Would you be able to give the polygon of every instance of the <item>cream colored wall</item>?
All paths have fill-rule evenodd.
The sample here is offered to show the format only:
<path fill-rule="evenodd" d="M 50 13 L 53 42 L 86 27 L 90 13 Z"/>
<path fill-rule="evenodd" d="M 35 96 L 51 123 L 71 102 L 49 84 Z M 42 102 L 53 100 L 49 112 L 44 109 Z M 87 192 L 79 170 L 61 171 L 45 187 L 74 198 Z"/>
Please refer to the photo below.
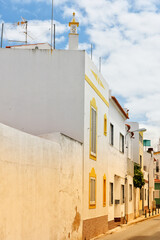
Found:
<path fill-rule="evenodd" d="M 1 124 L 0 125 L 0 196 L 0 211 L 1 215 L 0 220 L 0 239 L 3 240 L 38 240 L 55 240 L 68 239 L 69 235 L 71 239 L 81 239 L 82 227 L 81 220 L 82 204 L 81 206 L 82 196 L 82 146 L 80 143 L 62 135 L 59 136 L 59 142 L 54 142 L 27 134 Z"/>
<path fill-rule="evenodd" d="M 140 189 L 138 188 L 134 188 L 134 211 L 135 217 L 138 217 L 139 215 L 139 210 L 142 209 L 142 199 L 140 202 Z"/>
<path fill-rule="evenodd" d="M 126 199 L 127 209 L 126 214 L 133 214 L 134 212 L 134 188 L 133 181 L 133 177 L 128 175 L 127 178 L 127 192 Z M 130 201 L 129 199 L 130 195 L 130 191 L 129 187 L 130 183 L 132 186 L 132 200 Z"/>

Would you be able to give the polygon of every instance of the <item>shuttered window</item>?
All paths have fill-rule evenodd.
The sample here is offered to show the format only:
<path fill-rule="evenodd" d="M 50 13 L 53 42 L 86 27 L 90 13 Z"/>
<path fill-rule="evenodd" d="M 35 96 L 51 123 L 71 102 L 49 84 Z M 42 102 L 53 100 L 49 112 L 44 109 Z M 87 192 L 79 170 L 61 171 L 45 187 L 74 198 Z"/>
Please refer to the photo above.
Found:
<path fill-rule="evenodd" d="M 94 178 L 90 178 L 90 203 L 91 205 L 95 205 L 95 187 L 96 179 Z"/>
<path fill-rule="evenodd" d="M 96 176 L 94 168 L 92 168 L 91 172 L 89 174 L 89 208 L 95 208 L 96 206 Z"/>
<path fill-rule="evenodd" d="M 153 193 L 153 198 L 155 199 L 156 198 L 160 198 L 160 190 L 155 190 Z"/>
<path fill-rule="evenodd" d="M 106 204 L 106 175 L 104 175 L 103 180 L 103 205 L 105 208 Z"/>
<path fill-rule="evenodd" d="M 121 203 L 123 204 L 125 201 L 124 186 L 125 185 L 121 185 Z"/>
<path fill-rule="evenodd" d="M 113 183 L 110 183 L 110 204 L 113 204 Z"/>
<path fill-rule="evenodd" d="M 105 113 L 104 118 L 104 135 L 107 136 L 107 117 Z"/>
<path fill-rule="evenodd" d="M 129 201 L 133 200 L 132 199 L 132 184 L 129 184 Z"/>
<path fill-rule="evenodd" d="M 113 145 L 114 145 L 114 128 L 113 124 L 110 123 L 110 144 Z"/>
<path fill-rule="evenodd" d="M 95 109 L 92 107 L 91 108 L 91 154 L 95 156 L 96 156 L 96 114 L 97 114 Z"/>
<path fill-rule="evenodd" d="M 120 152 L 124 153 L 124 137 L 120 132 Z"/>

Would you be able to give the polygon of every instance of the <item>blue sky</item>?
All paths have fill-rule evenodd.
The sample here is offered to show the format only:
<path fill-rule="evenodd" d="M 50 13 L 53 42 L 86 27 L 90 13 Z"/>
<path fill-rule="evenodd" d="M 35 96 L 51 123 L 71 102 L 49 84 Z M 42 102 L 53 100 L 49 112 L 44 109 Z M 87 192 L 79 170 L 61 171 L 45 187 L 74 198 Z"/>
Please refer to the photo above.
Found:
<path fill-rule="evenodd" d="M 139 121 L 142 126 L 147 128 L 146 137 L 152 139 L 154 147 L 160 136 L 160 109 L 159 105 L 160 99 L 160 10 L 160 0 L 78 0 L 54 0 L 54 18 L 56 25 L 56 48 L 67 49 L 69 28 L 68 23 L 72 17 L 72 12 L 75 11 L 77 19 L 80 24 L 79 30 L 80 45 L 80 49 L 85 49 L 89 54 L 91 42 L 94 46 L 93 55 L 93 60 L 97 66 L 100 55 L 102 58 L 102 72 L 112 91 L 113 95 L 117 96 L 121 103 L 130 110 L 130 115 L 132 120 Z M 0 0 L 0 23 L 5 22 L 4 41 L 4 46 L 11 44 L 7 39 L 12 39 L 24 41 L 24 30 L 21 26 L 17 27 L 14 23 L 21 21 L 21 16 L 28 20 L 28 33 L 32 38 L 28 38 L 29 43 L 38 42 L 50 42 L 50 28 L 51 6 L 51 0 Z"/>

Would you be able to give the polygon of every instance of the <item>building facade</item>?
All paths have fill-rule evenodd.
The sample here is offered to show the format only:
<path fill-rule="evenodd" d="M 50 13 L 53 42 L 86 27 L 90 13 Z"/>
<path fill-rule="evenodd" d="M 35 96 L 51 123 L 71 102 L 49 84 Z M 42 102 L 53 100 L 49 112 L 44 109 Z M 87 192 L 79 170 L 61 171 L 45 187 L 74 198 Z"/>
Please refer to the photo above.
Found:
<path fill-rule="evenodd" d="M 70 28 L 69 41 L 69 50 L 36 49 L 32 49 L 14 48 L 0 49 L 1 72 L 0 83 L 0 122 L 11 127 L 4 131 L 11 131 L 9 136 L 12 140 L 11 145 L 6 145 L 8 149 L 17 147 L 14 142 L 18 142 L 17 166 L 23 164 L 23 159 L 30 158 L 29 151 L 33 154 L 33 160 L 31 157 L 29 164 L 35 161 L 37 165 L 43 163 L 45 176 L 49 170 L 48 180 L 44 181 L 39 176 L 43 168 L 39 168 L 31 174 L 32 169 L 25 167 L 32 180 L 39 183 L 40 195 L 35 191 L 33 208 L 36 208 L 36 202 L 41 205 L 37 211 L 42 208 L 44 212 L 43 218 L 49 223 L 39 235 L 37 230 L 42 224 L 42 220 L 36 227 L 36 233 L 30 227 L 30 240 L 44 239 L 44 233 L 46 233 L 46 239 L 82 239 L 87 240 L 104 233 L 110 229 L 122 223 L 126 223 L 141 213 L 146 204 L 141 201 L 139 190 L 134 189 L 133 183 L 134 169 L 134 161 L 143 167 L 143 133 L 136 133 L 134 140 L 131 132 L 140 127 L 136 123 L 126 124 L 128 117 L 128 112 L 124 110 L 115 97 L 111 96 L 108 84 L 86 52 L 78 49 L 78 36 L 77 29 L 79 25 L 74 14 L 72 20 L 69 24 Z M 33 218 L 35 222 L 40 215 L 31 210 L 28 214 L 28 222 Z M 34 192 L 32 182 L 26 193 L 27 198 Z M 21 204 L 29 209 L 32 201 L 25 202 L 24 199 L 20 199 Z M 26 150 L 26 141 L 32 143 L 32 137 L 36 144 Z M 22 177 L 19 183 L 27 188 L 27 179 Z M 5 151 L 5 142 L 3 146 L 4 159 L 10 158 Z M 18 231 L 12 239 L 22 239 Z M 29 225 L 25 225 L 23 239 L 28 239 L 25 234 Z M 46 193 L 47 197 L 45 199 L 45 184 L 49 184 Z M 12 139 L 12 131 L 19 136 Z M 41 152 L 41 157 L 36 155 L 36 151 Z M 4 216 L 8 221 L 10 214 Z M 60 155 L 54 156 L 54 150 Z M 50 215 L 50 208 L 53 203 L 53 208 Z M 54 171 L 49 167 L 54 164 Z M 15 176 L 20 173 L 12 171 Z M 50 153 L 50 145 L 54 147 Z M 3 137 L 5 141 L 6 132 Z M 13 206 L 15 210 L 17 206 Z"/>

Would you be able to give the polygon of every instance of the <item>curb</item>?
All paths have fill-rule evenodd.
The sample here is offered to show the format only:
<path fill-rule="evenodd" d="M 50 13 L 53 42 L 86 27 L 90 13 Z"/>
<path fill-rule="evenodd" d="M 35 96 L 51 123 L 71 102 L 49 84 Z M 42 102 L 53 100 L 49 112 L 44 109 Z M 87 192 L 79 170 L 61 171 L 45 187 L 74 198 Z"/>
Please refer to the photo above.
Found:
<path fill-rule="evenodd" d="M 146 218 L 145 217 L 141 219 L 137 219 L 137 220 L 136 222 L 136 218 L 134 222 L 130 222 L 126 224 L 122 224 L 119 226 L 111 230 L 110 230 L 104 234 L 103 234 L 91 239 L 92 240 L 97 240 L 101 238 L 102 237 L 106 237 L 104 236 L 110 235 L 114 233 L 119 231 L 120 229 L 133 225 L 147 220 L 160 216 L 160 214 L 156 214 L 158 215 L 154 215 Z"/>

